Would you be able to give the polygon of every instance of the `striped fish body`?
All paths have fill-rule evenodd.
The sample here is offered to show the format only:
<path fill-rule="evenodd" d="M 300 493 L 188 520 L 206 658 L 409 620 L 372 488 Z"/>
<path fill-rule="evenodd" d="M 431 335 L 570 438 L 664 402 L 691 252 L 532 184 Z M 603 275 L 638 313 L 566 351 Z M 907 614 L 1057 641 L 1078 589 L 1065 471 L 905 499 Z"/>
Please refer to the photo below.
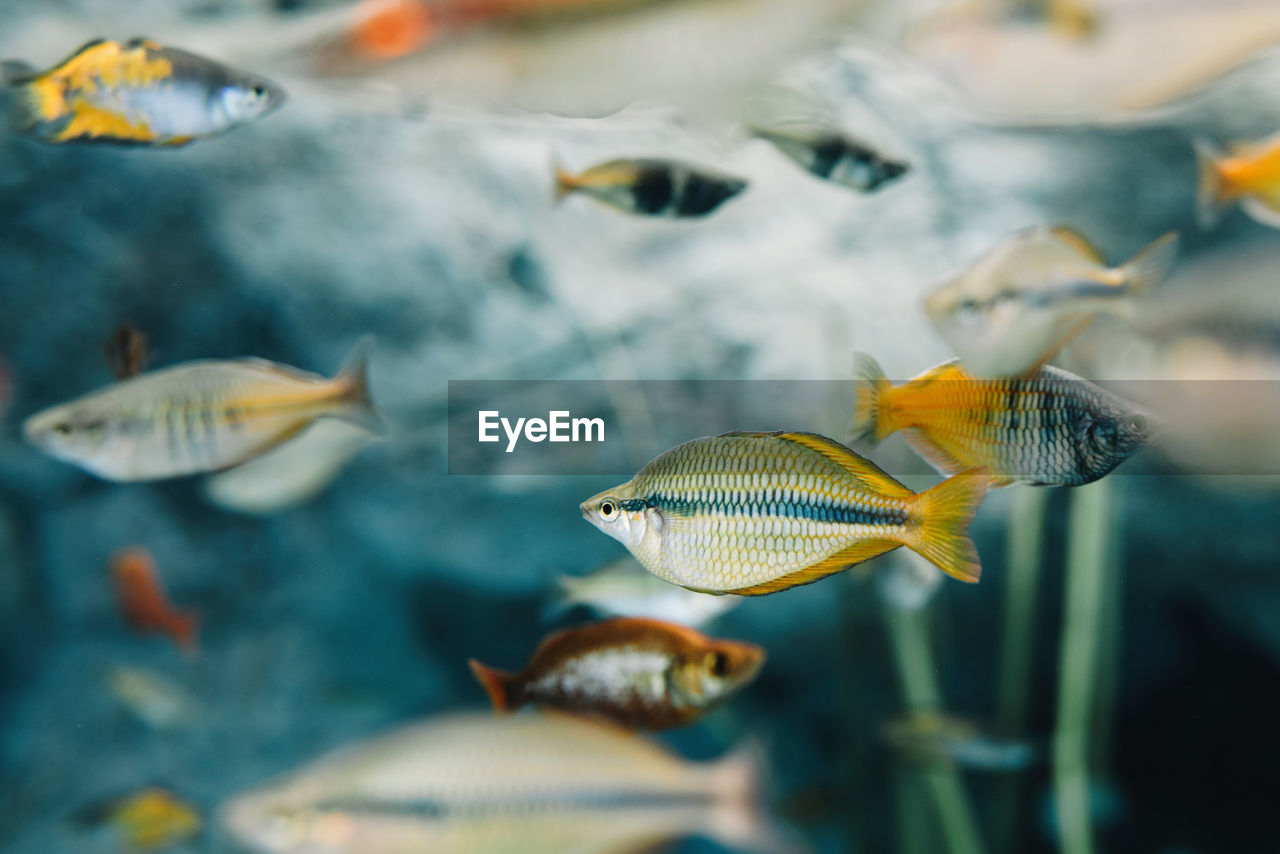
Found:
<path fill-rule="evenodd" d="M 791 132 L 768 129 L 755 129 L 754 134 L 769 142 L 783 154 L 814 176 L 865 193 L 874 192 L 890 182 L 906 174 L 910 168 L 908 164 L 884 156 L 869 146 L 835 131 L 819 129 Z"/>
<path fill-rule="evenodd" d="M 258 359 L 194 362 L 141 375 L 32 416 L 23 426 L 28 440 L 53 456 L 78 465 L 103 478 L 118 481 L 152 480 L 224 469 L 256 457 L 290 439 L 317 418 L 329 416 L 374 423 L 378 420 L 367 395 L 364 354 L 361 348 L 338 376 L 331 379 Z"/>
<path fill-rule="evenodd" d="M 188 52 L 140 39 L 123 44 L 104 40 L 89 43 L 59 65 L 42 73 L 23 74 L 11 63 L 6 76 L 19 93 L 15 122 L 22 132 L 47 143 L 96 142 L 130 145 L 179 146 L 196 139 L 215 136 L 272 111 L 283 102 L 283 92 L 273 84 Z"/>
<path fill-rule="evenodd" d="M 854 427 L 855 442 L 870 445 L 901 429 L 908 443 L 940 472 L 954 473 L 980 465 L 990 473 L 993 487 L 1023 482 L 1041 485 L 1078 486 L 1099 479 L 1149 442 L 1154 418 L 1118 396 L 1066 371 L 1046 366 L 1027 378 L 982 380 L 966 372 L 956 360 L 942 364 L 899 386 L 893 387 L 870 357 L 860 355 L 855 363 L 858 382 Z"/>
<path fill-rule="evenodd" d="M 739 178 L 713 173 L 680 162 L 650 159 L 611 161 L 591 168 L 576 177 L 557 169 L 557 195 L 559 199 L 571 193 L 580 192 L 622 212 L 646 216 L 669 218 L 703 217 L 744 190 L 748 182 Z"/>
<path fill-rule="evenodd" d="M 758 771 L 749 757 L 733 756 L 715 763 L 691 763 L 622 730 L 563 715 L 527 714 L 497 717 L 486 713 L 443 717 L 413 725 L 318 760 L 272 785 L 233 798 L 220 812 L 221 826 L 249 850 L 277 854 L 476 854 L 612 854 L 642 850 L 661 841 L 704 831 L 724 841 L 754 833 L 763 844 L 771 835 L 754 814 L 751 799 Z"/>
<path fill-rule="evenodd" d="M 919 496 L 844 446 L 825 437 L 803 433 L 741 433 L 694 440 L 660 455 L 627 483 L 593 497 L 581 506 L 586 519 L 621 541 L 650 572 L 667 581 L 705 592 L 760 595 L 811 582 L 903 545 L 915 549 L 951 575 L 974 582 L 980 573 L 976 552 L 964 532 L 985 492 L 985 478 L 977 475 L 956 478 Z"/>

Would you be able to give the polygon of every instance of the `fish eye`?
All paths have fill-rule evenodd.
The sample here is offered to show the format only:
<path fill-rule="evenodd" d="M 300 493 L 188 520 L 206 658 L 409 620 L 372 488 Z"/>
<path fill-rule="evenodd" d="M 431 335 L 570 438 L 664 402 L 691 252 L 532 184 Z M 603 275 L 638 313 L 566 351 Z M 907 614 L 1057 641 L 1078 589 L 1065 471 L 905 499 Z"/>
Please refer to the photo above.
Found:
<path fill-rule="evenodd" d="M 724 677 L 729 674 L 729 657 L 722 652 L 713 652 L 709 658 L 709 665 L 710 673 L 716 677 Z"/>
<path fill-rule="evenodd" d="M 619 510 L 618 505 L 612 500 L 607 499 L 600 504 L 599 512 L 604 520 L 608 521 L 615 517 Z"/>
<path fill-rule="evenodd" d="M 259 84 L 252 87 L 251 94 L 255 100 L 260 100 L 265 99 L 267 95 L 267 90 L 263 85 Z"/>
<path fill-rule="evenodd" d="M 966 299 L 958 304 L 956 308 L 956 315 L 961 322 L 972 325 L 978 323 L 981 317 L 980 307 L 978 303 L 971 299 Z"/>
<path fill-rule="evenodd" d="M 68 436 L 72 434 L 73 428 L 71 424 L 67 422 L 60 422 L 52 426 L 53 432 L 61 436 Z"/>
<path fill-rule="evenodd" d="M 1145 435 L 1150 427 L 1148 419 L 1145 415 L 1138 413 L 1134 413 L 1127 417 L 1125 426 L 1129 433 L 1140 435 Z"/>

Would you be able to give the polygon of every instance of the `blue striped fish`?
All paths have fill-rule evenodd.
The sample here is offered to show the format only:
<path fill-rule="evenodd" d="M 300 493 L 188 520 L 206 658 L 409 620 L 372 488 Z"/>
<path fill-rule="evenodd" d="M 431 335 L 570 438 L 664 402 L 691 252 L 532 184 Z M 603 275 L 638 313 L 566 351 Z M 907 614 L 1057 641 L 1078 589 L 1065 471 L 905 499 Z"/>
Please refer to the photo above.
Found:
<path fill-rule="evenodd" d="M 580 505 L 585 519 L 624 544 L 652 574 L 683 587 L 704 592 L 762 595 L 813 582 L 905 545 L 961 581 L 976 582 L 981 574 L 978 556 L 966 530 L 988 487 L 984 470 L 975 468 L 918 495 L 839 442 L 814 433 L 732 433 L 690 441 L 660 455 L 628 482 L 597 495 Z"/>

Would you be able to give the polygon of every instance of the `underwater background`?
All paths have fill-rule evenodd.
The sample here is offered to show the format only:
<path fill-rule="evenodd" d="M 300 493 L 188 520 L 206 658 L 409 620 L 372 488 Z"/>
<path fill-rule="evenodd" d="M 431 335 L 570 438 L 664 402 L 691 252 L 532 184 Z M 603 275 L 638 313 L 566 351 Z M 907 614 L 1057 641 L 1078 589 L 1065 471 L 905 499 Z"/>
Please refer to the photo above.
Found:
<path fill-rule="evenodd" d="M 466 660 L 516 668 L 549 630 L 588 620 L 586 608 L 557 609 L 557 577 L 584 574 L 625 552 L 581 520 L 578 503 L 617 482 L 617 473 L 450 475 L 447 443 L 450 380 L 849 380 L 852 351 L 872 352 L 893 378 L 906 379 L 951 356 L 919 306 L 926 292 L 1003 237 L 1031 224 L 1068 225 L 1089 236 L 1107 259 L 1126 259 L 1165 231 L 1181 232 L 1183 261 L 1155 298 L 1236 307 L 1232 282 L 1244 282 L 1252 299 L 1234 317 L 1279 372 L 1275 231 L 1236 212 L 1212 233 L 1197 227 L 1195 136 L 1256 140 L 1280 128 L 1280 60 L 1252 50 L 1225 76 L 1195 77 L 1181 96 L 1144 113 L 1023 121 L 988 113 L 890 35 L 931 4 L 849 4 L 848 20 L 760 63 L 756 43 L 728 37 L 770 11 L 720 0 L 722 39 L 660 42 L 678 56 L 707 51 L 708 79 L 651 91 L 583 66 L 530 70 L 538 85 L 433 90 L 429 68 L 416 89 L 373 69 L 337 78 L 307 73 L 286 49 L 313 16 L 349 11 L 340 4 L 0 1 L 0 54 L 48 67 L 91 38 L 146 35 L 262 71 L 290 92 L 282 111 L 225 136 L 176 150 L 42 145 L 14 132 L 0 138 L 0 351 L 11 386 L 0 454 L 0 851 L 122 851 L 118 836 L 73 818 L 86 805 L 158 784 L 179 793 L 205 816 L 205 831 L 173 850 L 238 851 L 212 818 L 221 801 L 335 748 L 415 718 L 487 705 Z M 971 529 L 985 570 L 977 586 L 946 579 L 922 608 L 895 604 L 877 577 L 903 553 L 805 587 L 741 602 L 708 631 L 761 644 L 770 658 L 756 682 L 694 727 L 661 736 L 683 756 L 707 759 L 753 738 L 767 751 L 767 808 L 813 851 L 985 851 L 1260 852 L 1274 850 L 1271 794 L 1280 762 L 1279 504 L 1272 461 L 1189 464 L 1155 449 L 1140 454 L 1093 488 L 1012 487 L 989 495 Z M 113 382 L 101 349 L 122 323 L 146 332 L 151 366 L 253 355 L 331 376 L 359 338 L 372 334 L 371 391 L 390 429 L 316 498 L 265 517 L 231 513 L 211 503 L 199 478 L 112 484 L 38 452 L 20 433 L 25 417 Z M 866 196 L 810 177 L 763 142 L 733 132 L 732 105 L 763 80 L 817 91 L 846 126 L 913 164 L 902 182 Z M 553 202 L 553 162 L 580 168 L 618 156 L 677 156 L 750 178 L 750 189 L 708 219 L 669 221 L 624 216 L 577 198 Z M 922 697 L 955 716 L 999 725 L 1037 748 L 1039 760 L 1010 772 L 912 763 L 882 739 L 882 727 Z M 132 633 L 118 612 L 108 568 L 113 553 L 139 544 L 152 552 L 172 599 L 199 614 L 199 653 L 186 656 L 163 638 Z M 179 685 L 196 703 L 180 726 L 141 722 L 105 686 L 118 666 L 144 669 Z M 1085 802 L 1066 819 L 1091 837 L 1081 849 L 1062 828 L 1062 716 L 1065 696 L 1086 697 Z M 536 24 L 551 55 L 560 30 L 599 26 L 621 53 L 632 16 L 681 14 L 674 2 Z M 844 412 L 785 410 L 751 399 L 752 429 L 798 429 L 845 437 Z M 1142 376 L 1089 343 L 1061 363 L 1093 379 Z M 922 487 L 937 479 L 896 439 L 871 456 Z M 677 850 L 723 850 L 697 838 Z"/>

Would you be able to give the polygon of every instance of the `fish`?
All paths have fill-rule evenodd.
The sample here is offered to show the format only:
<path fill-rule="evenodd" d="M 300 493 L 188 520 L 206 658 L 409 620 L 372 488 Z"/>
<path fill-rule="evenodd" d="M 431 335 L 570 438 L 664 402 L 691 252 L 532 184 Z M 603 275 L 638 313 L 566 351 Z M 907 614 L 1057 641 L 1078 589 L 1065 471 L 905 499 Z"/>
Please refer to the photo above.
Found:
<path fill-rule="evenodd" d="M 104 346 L 103 354 L 108 366 L 117 380 L 128 379 L 141 373 L 148 361 L 147 336 L 130 324 L 122 324 Z"/>
<path fill-rule="evenodd" d="M 14 90 L 12 124 L 18 132 L 47 144 L 99 143 L 172 148 L 220 135 L 261 118 L 279 108 L 286 98 L 283 89 L 263 78 L 233 69 L 215 61 L 141 37 L 125 43 L 102 39 L 91 41 L 50 69 L 41 72 L 24 63 L 9 61 L 0 72 L 6 85 Z"/>
<path fill-rule="evenodd" d="M 755 679 L 765 659 L 764 650 L 755 644 L 710 638 L 694 630 L 659 620 L 619 617 L 557 632 L 543 640 L 524 669 L 513 673 L 496 670 L 473 659 L 468 663 L 498 712 L 508 712 L 530 704 L 599 717 L 629 729 L 659 730 L 691 724 Z"/>
<path fill-rule="evenodd" d="M 199 717 L 199 706 L 188 691 L 162 675 L 146 669 L 116 665 L 106 673 L 106 685 L 109 691 L 134 718 L 157 729 L 178 729 L 192 726 Z"/>
<path fill-rule="evenodd" d="M 219 824 L 234 841 L 257 854 L 638 854 L 668 841 L 703 835 L 731 847 L 771 853 L 793 850 L 772 827 L 756 804 L 760 776 L 758 750 L 750 747 L 713 762 L 689 762 L 653 742 L 608 725 L 558 713 L 509 715 L 457 713 L 412 723 L 381 736 L 346 747 L 310 763 L 275 782 L 231 798 L 219 809 Z"/>
<path fill-rule="evenodd" d="M 257 457 L 293 438 L 318 418 L 332 417 L 353 421 L 380 432 L 381 420 L 368 393 L 366 340 L 357 344 L 343 369 L 332 379 L 260 359 L 200 360 L 146 373 L 33 415 L 22 425 L 27 441 L 55 458 L 77 465 L 102 479 L 124 482 L 154 480 L 227 469 Z"/>
<path fill-rule="evenodd" d="M 180 844 L 196 837 L 201 832 L 202 822 L 199 811 L 166 788 L 149 787 L 122 798 L 115 798 L 78 810 L 77 820 L 82 826 L 109 825 L 117 830 L 128 847 L 136 851 L 146 852 L 157 851 Z"/>
<path fill-rule="evenodd" d="M 585 576 L 562 576 L 558 583 L 562 603 L 566 608 L 580 603 L 608 616 L 627 616 L 666 620 L 694 628 L 701 628 L 740 604 L 742 599 L 730 596 L 717 596 L 691 591 L 658 578 L 648 572 L 633 558 L 629 556 L 612 562 Z"/>
<path fill-rule="evenodd" d="M 752 134 L 770 143 L 780 152 L 814 176 L 865 193 L 873 193 L 911 171 L 909 163 L 884 156 L 872 147 L 839 131 L 819 127 L 791 129 L 757 127 L 750 130 Z"/>
<path fill-rule="evenodd" d="M 356 455 L 382 438 L 360 425 L 334 419 L 318 419 L 295 438 L 248 462 L 210 477 L 203 484 L 205 496 L 216 505 L 228 511 L 258 516 L 272 515 L 309 501 L 324 491 Z"/>
<path fill-rule="evenodd" d="M 915 762 L 955 764 L 971 769 L 998 772 L 1011 772 L 1026 769 L 1037 759 L 1037 752 L 1033 745 L 1020 740 L 998 738 L 981 732 L 976 726 L 965 720 L 930 710 L 912 712 L 887 722 L 881 729 L 881 736 L 885 742 Z"/>
<path fill-rule="evenodd" d="M 143 632 L 159 632 L 169 636 L 178 647 L 189 652 L 197 648 L 198 620 L 192 612 L 177 610 L 169 600 L 160 581 L 153 557 L 146 548 L 136 547 L 117 552 L 110 560 L 118 605 L 127 622 L 134 628 Z"/>
<path fill-rule="evenodd" d="M 985 494 L 988 480 L 980 468 L 950 479 L 918 495 L 846 446 L 818 434 L 794 432 L 736 432 L 689 441 L 656 457 L 630 481 L 600 493 L 579 505 L 585 520 L 621 542 L 653 575 L 696 591 L 760 596 L 815 581 L 905 545 L 957 579 L 976 583 L 981 573 L 978 554 L 966 531 Z"/>
<path fill-rule="evenodd" d="M 1198 139 L 1193 142 L 1199 168 L 1197 199 L 1197 220 L 1202 229 L 1212 229 L 1232 205 L 1239 203 L 1248 215 L 1260 224 L 1280 229 L 1280 134 L 1256 143 L 1238 143 L 1231 146 L 1228 153 L 1209 140 Z"/>
<path fill-rule="evenodd" d="M 993 489 L 1019 482 L 1045 486 L 1078 486 L 1097 481 L 1155 439 L 1161 418 L 1099 386 L 1063 370 L 1047 366 L 1024 378 L 984 380 L 972 376 L 956 359 L 937 365 L 902 385 L 893 386 L 874 359 L 861 353 L 855 355 L 855 412 L 852 430 L 854 446 L 871 447 L 900 429 L 909 445 L 942 474 L 954 474 L 977 466 L 986 469 Z"/>
<path fill-rule="evenodd" d="M 555 169 L 557 201 L 573 193 L 582 193 L 614 209 L 628 213 L 662 218 L 684 218 L 705 216 L 746 189 L 748 183 L 743 179 L 705 171 L 699 167 L 673 161 L 654 159 L 618 159 L 595 166 L 578 175 L 571 174 L 558 165 Z"/>
<path fill-rule="evenodd" d="M 972 374 L 984 378 L 1020 376 L 1037 368 L 1100 313 L 1126 317 L 1131 315 L 1134 297 L 1144 294 L 1167 276 L 1177 256 L 1178 236 L 1172 232 L 1160 237 L 1121 267 L 1107 267 L 1100 254 L 1084 238 L 1069 229 L 1037 227 L 1023 230 L 1002 241 L 957 276 L 930 292 L 924 302 L 925 311 L 937 331 Z"/>

